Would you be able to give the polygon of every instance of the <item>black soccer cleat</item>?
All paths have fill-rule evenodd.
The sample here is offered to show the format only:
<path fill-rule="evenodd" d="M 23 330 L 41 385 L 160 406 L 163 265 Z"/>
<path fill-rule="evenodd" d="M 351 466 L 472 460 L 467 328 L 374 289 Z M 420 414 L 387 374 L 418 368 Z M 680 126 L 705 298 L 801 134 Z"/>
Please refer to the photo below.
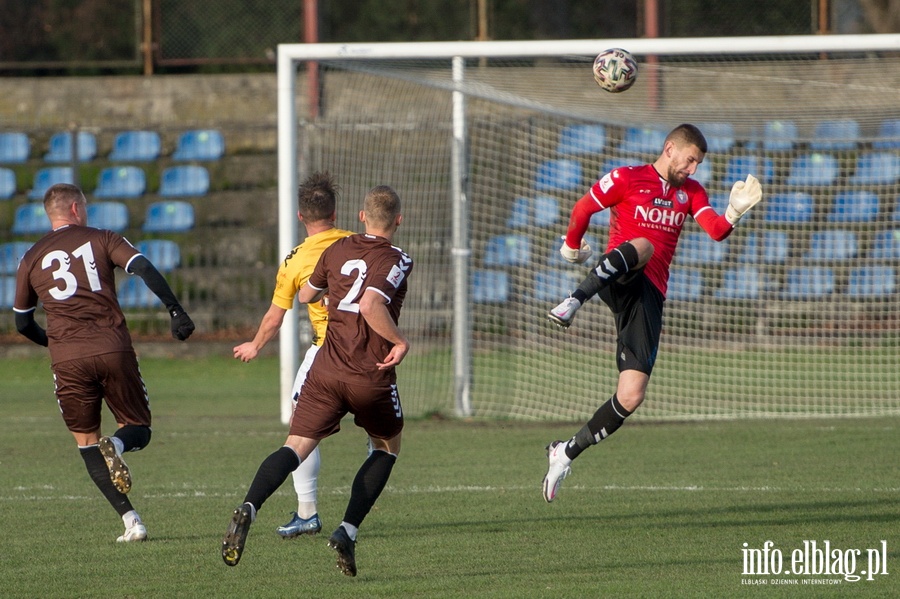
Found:
<path fill-rule="evenodd" d="M 351 540 L 345 529 L 340 525 L 332 534 L 328 542 L 328 546 L 337 552 L 337 567 L 344 574 L 351 577 L 356 576 L 357 572 L 355 557 L 355 541 Z"/>
<path fill-rule="evenodd" d="M 245 503 L 235 509 L 222 543 L 222 558 L 226 565 L 231 566 L 236 566 L 240 560 L 252 520 L 252 508 L 249 503 Z"/>

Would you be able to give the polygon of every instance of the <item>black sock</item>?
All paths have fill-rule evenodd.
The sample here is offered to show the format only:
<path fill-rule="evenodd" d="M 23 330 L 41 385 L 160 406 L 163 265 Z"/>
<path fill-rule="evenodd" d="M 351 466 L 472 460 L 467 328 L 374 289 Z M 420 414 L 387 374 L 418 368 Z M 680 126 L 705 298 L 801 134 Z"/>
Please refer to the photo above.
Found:
<path fill-rule="evenodd" d="M 149 444 L 151 436 L 151 430 L 149 426 L 135 425 L 126 425 L 119 428 L 114 435 L 116 437 L 121 440 L 124 446 L 124 452 L 135 451 L 141 450 Z"/>
<path fill-rule="evenodd" d="M 351 497 L 345 512 L 344 521 L 354 526 L 359 527 L 366 516 L 374 505 L 386 484 L 396 461 L 396 456 L 381 450 L 374 450 L 360 468 L 354 480 L 351 491 Z"/>
<path fill-rule="evenodd" d="M 300 461 L 295 451 L 289 447 L 284 446 L 271 454 L 262 462 L 252 483 L 246 495 L 244 502 L 249 502 L 258 510 L 262 507 L 263 503 L 282 485 L 287 478 L 299 465 Z"/>
<path fill-rule="evenodd" d="M 591 418 L 572 438 L 568 443 L 565 450 L 568 457 L 573 460 L 588 447 L 601 441 L 616 431 L 631 413 L 624 408 L 615 394 L 600 407 Z"/>
<path fill-rule="evenodd" d="M 628 272 L 637 265 L 639 258 L 636 248 L 629 242 L 624 242 L 609 252 L 600 257 L 597 265 L 587 276 L 571 296 L 583 303 L 595 295 L 601 290 Z"/>
<path fill-rule="evenodd" d="M 79 451 L 87 469 L 89 476 L 118 514 L 122 516 L 133 509 L 131 502 L 126 495 L 121 493 L 116 489 L 111 480 L 109 470 L 97 445 L 86 447 L 79 447 Z"/>

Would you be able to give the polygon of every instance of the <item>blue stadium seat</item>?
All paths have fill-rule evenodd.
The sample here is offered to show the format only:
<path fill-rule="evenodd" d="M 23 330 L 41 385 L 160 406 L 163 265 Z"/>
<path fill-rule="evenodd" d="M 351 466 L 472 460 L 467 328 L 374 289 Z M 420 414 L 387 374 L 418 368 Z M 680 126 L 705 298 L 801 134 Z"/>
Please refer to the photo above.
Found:
<path fill-rule="evenodd" d="M 509 298 L 509 278 L 507 273 L 502 271 L 488 270 L 477 270 L 473 272 L 472 285 L 472 295 L 474 303 L 501 303 L 506 302 Z"/>
<path fill-rule="evenodd" d="M 146 177 L 144 172 L 141 168 L 133 166 L 106 167 L 99 173 L 97 186 L 93 195 L 98 198 L 137 198 L 143 195 L 146 190 Z"/>
<path fill-rule="evenodd" d="M 704 278 L 702 273 L 698 269 L 671 268 L 668 283 L 668 288 L 666 296 L 668 300 L 681 301 L 698 301 L 702 298 L 704 286 Z"/>
<path fill-rule="evenodd" d="M 94 202 L 87 205 L 87 221 L 89 226 L 102 229 L 108 229 L 117 232 L 121 232 L 128 228 L 128 210 L 124 203 L 116 202 Z"/>
<path fill-rule="evenodd" d="M 739 156 L 733 156 L 729 158 L 726 164 L 723 186 L 730 187 L 734 182 L 746 179 L 747 175 L 752 174 L 763 184 L 772 182 L 774 178 L 774 164 L 772 159 L 767 157 L 760 157 L 749 155 L 743 155 Z"/>
<path fill-rule="evenodd" d="M 14 307 L 16 280 L 14 276 L 4 276 L 0 278 L 0 308 L 5 309 L 10 309 Z"/>
<path fill-rule="evenodd" d="M 534 188 L 539 191 L 564 190 L 574 190 L 582 185 L 582 168 L 579 161 L 567 159 L 549 160 L 539 165 L 535 179 Z"/>
<path fill-rule="evenodd" d="M 810 248 L 805 258 L 811 261 L 831 261 L 848 260 L 856 257 L 858 250 L 858 245 L 856 236 L 853 232 L 845 230 L 824 230 L 814 232 L 810 239 Z"/>
<path fill-rule="evenodd" d="M 850 181 L 855 184 L 866 185 L 888 185 L 897 182 L 900 177 L 900 155 L 890 152 L 861 153 L 857 159 L 855 172 Z"/>
<path fill-rule="evenodd" d="M 161 272 L 168 272 L 176 268 L 180 265 L 181 259 L 180 246 L 175 242 L 170 240 L 156 239 L 138 241 L 135 247 L 142 254 Z"/>
<path fill-rule="evenodd" d="M 874 222 L 878 216 L 879 210 L 879 198 L 875 192 L 856 190 L 840 192 L 835 196 L 832 209 L 828 216 L 829 222 L 842 223 Z"/>
<path fill-rule="evenodd" d="M 760 235 L 756 233 L 751 233 L 747 236 L 743 250 L 738 259 L 740 263 L 753 263 L 782 264 L 786 262 L 789 253 L 788 238 L 787 233 L 780 231 L 765 231 L 762 235 L 760 240 Z"/>
<path fill-rule="evenodd" d="M 640 154 L 657 154 L 662 151 L 667 131 L 661 129 L 648 127 L 629 127 L 626 131 L 622 142 L 619 147 L 619 152 L 624 152 Z"/>
<path fill-rule="evenodd" d="M 730 192 L 721 192 L 717 193 L 709 194 L 709 202 L 711 207 L 720 215 L 724 214 L 729 203 Z"/>
<path fill-rule="evenodd" d="M 707 141 L 708 147 L 708 153 L 727 153 L 734 147 L 735 139 L 734 126 L 728 122 L 709 122 L 705 123 L 698 123 L 697 126 L 703 134 Z M 661 146 L 657 149 L 661 151 Z"/>
<path fill-rule="evenodd" d="M 766 286 L 765 280 L 762 274 L 755 266 L 743 266 L 728 269 L 724 272 L 721 286 L 715 291 L 714 296 L 719 299 L 742 300 L 754 300 L 759 298 Z"/>
<path fill-rule="evenodd" d="M 518 197 L 514 202 L 510 215 L 506 222 L 507 228 L 524 228 L 533 225 L 532 206 L 532 199 L 525 197 Z"/>
<path fill-rule="evenodd" d="M 19 262 L 24 254 L 31 246 L 32 242 L 25 242 L 17 241 L 0 244 L 0 275 L 15 275 Z"/>
<path fill-rule="evenodd" d="M 601 153 L 606 147 L 606 130 L 604 125 L 598 124 L 579 124 L 564 127 L 560 135 L 560 139 L 557 148 L 557 154 L 572 155 L 594 153 Z"/>
<path fill-rule="evenodd" d="M 814 211 L 814 199 L 810 194 L 801 192 L 792 192 L 794 193 L 775 194 L 767 198 L 763 203 L 765 207 L 765 222 L 775 224 L 810 222 Z"/>
<path fill-rule="evenodd" d="M 156 295 L 149 289 L 141 278 L 137 276 L 129 276 L 122 281 L 117 292 L 119 303 L 122 308 L 155 308 L 162 307 L 162 303 Z"/>
<path fill-rule="evenodd" d="M 536 301 L 558 302 L 567 297 L 575 290 L 581 281 L 578 274 L 576 272 L 565 270 L 548 269 L 538 271 L 535 275 L 533 291 L 533 296 Z"/>
<path fill-rule="evenodd" d="M 220 131 L 211 129 L 187 131 L 179 136 L 176 149 L 172 156 L 173 160 L 182 161 L 212 161 L 219 160 L 224 154 L 225 148 L 224 139 Z"/>
<path fill-rule="evenodd" d="M 831 155 L 819 153 L 809 153 L 797 157 L 792 160 L 790 172 L 786 184 L 793 186 L 824 186 L 833 184 L 837 179 L 839 172 L 837 159 Z"/>
<path fill-rule="evenodd" d="M 193 206 L 185 201 L 166 201 L 154 202 L 148 206 L 142 231 L 161 233 L 177 233 L 189 231 L 194 225 L 194 215 Z"/>
<path fill-rule="evenodd" d="M 34 176 L 33 186 L 27 196 L 29 200 L 42 200 L 46 191 L 53 185 L 57 183 L 63 183 L 74 184 L 74 175 L 72 167 L 47 167 L 38 170 Z"/>
<path fill-rule="evenodd" d="M 14 171 L 6 168 L 0 168 L 0 200 L 6 200 L 11 198 L 15 195 L 16 189 L 16 179 Z"/>
<path fill-rule="evenodd" d="M 763 149 L 769 151 L 788 151 L 793 149 L 798 137 L 796 122 L 789 120 L 770 120 L 765 123 L 763 137 Z"/>
<path fill-rule="evenodd" d="M 28 160 L 30 152 L 30 143 L 29 139 L 25 133 L 17 132 L 5 132 L 0 134 L 0 163 L 23 163 Z"/>
<path fill-rule="evenodd" d="M 846 292 L 848 296 L 856 298 L 875 298 L 889 296 L 895 293 L 896 287 L 895 271 L 891 266 L 882 265 L 860 267 L 851 271 Z"/>
<path fill-rule="evenodd" d="M 208 192 L 210 183 L 208 171 L 205 167 L 192 165 L 184 165 L 166 168 L 163 172 L 160 185 L 159 194 L 164 197 L 176 197 L 203 196 Z"/>
<path fill-rule="evenodd" d="M 610 222 L 610 210 L 606 209 L 599 212 L 594 213 L 591 217 L 590 222 L 590 226 L 595 227 L 601 227 L 605 228 L 609 226 Z"/>
<path fill-rule="evenodd" d="M 835 286 L 834 272 L 829 267 L 799 267 L 788 271 L 784 290 L 782 296 L 786 299 L 813 299 L 825 297 L 833 293 Z"/>
<path fill-rule="evenodd" d="M 879 260 L 900 260 L 900 229 L 881 231 L 875 238 L 871 254 L 871 258 Z"/>
<path fill-rule="evenodd" d="M 840 119 L 836 120 L 825 120 L 816 124 L 810 146 L 811 150 L 822 151 L 853 150 L 858 146 L 860 134 L 860 126 L 858 122 L 852 119 Z"/>
<path fill-rule="evenodd" d="M 887 119 L 881 122 L 877 136 L 873 144 L 873 148 L 886 150 L 893 149 L 900 149 L 900 119 Z"/>
<path fill-rule="evenodd" d="M 520 197 L 515 200 L 511 215 L 506 224 L 510 228 L 522 228 L 531 226 L 546 227 L 556 223 L 559 219 L 559 203 L 557 199 L 551 196 L 539 195 L 534 198 Z"/>
<path fill-rule="evenodd" d="M 699 164 L 694 174 L 691 178 L 698 182 L 705 187 L 709 185 L 713 178 L 712 161 L 710 160 L 706 160 Z"/>
<path fill-rule="evenodd" d="M 43 160 L 49 163 L 70 163 L 73 159 L 73 154 L 72 133 L 67 131 L 55 133 L 50 139 L 49 144 L 49 151 L 44 155 Z M 97 152 L 97 142 L 94 134 L 86 131 L 79 131 L 77 134 L 77 157 L 79 162 L 88 162 L 96 158 Z"/>
<path fill-rule="evenodd" d="M 705 232 L 692 232 L 682 236 L 676 253 L 675 258 L 680 265 L 698 265 L 719 263 L 723 262 L 728 252 L 728 241 L 716 242 Z"/>
<path fill-rule="evenodd" d="M 42 203 L 29 203 L 21 205 L 16 209 L 12 229 L 12 234 L 24 234 L 22 235 L 41 233 L 47 233 L 50 229 L 50 223 Z"/>
<path fill-rule="evenodd" d="M 112 150 L 107 158 L 111 161 L 118 162 L 146 162 L 156 160 L 161 155 L 161 138 L 157 132 L 151 131 L 134 130 L 120 132 L 114 138 Z"/>
<path fill-rule="evenodd" d="M 530 242 L 528 238 L 522 235 L 500 235 L 489 238 L 485 249 L 484 266 L 522 266 L 527 265 L 530 259 Z"/>

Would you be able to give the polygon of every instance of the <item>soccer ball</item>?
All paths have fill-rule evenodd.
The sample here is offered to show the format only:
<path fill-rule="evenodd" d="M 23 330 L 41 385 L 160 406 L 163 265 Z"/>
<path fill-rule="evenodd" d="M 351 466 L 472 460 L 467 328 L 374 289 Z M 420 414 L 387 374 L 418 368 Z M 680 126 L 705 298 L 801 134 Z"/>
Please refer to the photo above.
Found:
<path fill-rule="evenodd" d="M 593 76 L 598 85 L 607 92 L 616 93 L 622 92 L 630 88 L 636 82 L 638 71 L 638 66 L 633 56 L 626 50 L 619 48 L 612 48 L 599 53 L 593 63 Z"/>

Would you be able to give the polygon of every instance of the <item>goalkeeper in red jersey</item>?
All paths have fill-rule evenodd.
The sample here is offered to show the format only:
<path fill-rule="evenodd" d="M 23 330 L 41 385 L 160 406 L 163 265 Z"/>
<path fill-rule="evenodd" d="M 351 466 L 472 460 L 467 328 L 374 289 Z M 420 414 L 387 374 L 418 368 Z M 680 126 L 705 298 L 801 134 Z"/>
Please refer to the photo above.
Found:
<path fill-rule="evenodd" d="M 583 239 L 592 215 L 605 209 L 610 209 L 609 239 L 605 253 L 574 292 L 549 312 L 548 318 L 562 328 L 568 328 L 584 303 L 597 294 L 614 314 L 617 334 L 616 358 L 619 374 L 616 391 L 569 441 L 554 441 L 548 447 L 549 468 L 543 482 L 543 497 L 548 503 L 555 499 L 561 482 L 570 472 L 571 462 L 584 450 L 611 435 L 643 402 L 657 352 L 662 326 L 662 317 L 670 265 L 685 221 L 689 215 L 717 242 L 729 237 L 740 218 L 762 198 L 761 186 L 753 175 L 734 183 L 725 215 L 715 213 L 701 184 L 691 178 L 707 153 L 707 143 L 701 131 L 694 125 L 682 124 L 667 134 L 660 156 L 651 164 L 618 168 L 604 175 L 574 206 L 561 252 L 566 261 L 583 264 L 593 252 Z"/>

